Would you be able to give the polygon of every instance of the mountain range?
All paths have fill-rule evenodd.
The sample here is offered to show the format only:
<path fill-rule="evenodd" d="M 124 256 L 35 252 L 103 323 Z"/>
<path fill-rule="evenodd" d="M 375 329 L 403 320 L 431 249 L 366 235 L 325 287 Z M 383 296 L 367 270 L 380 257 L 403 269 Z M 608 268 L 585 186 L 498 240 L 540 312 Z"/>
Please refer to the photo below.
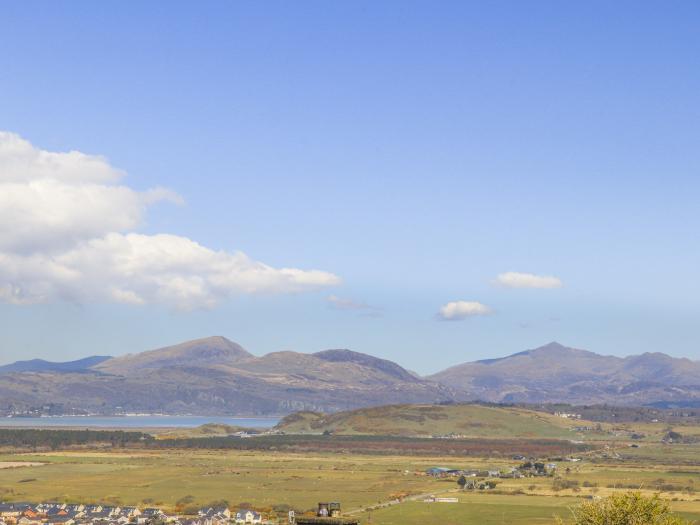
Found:
<path fill-rule="evenodd" d="M 471 398 L 488 401 L 511 403 L 544 403 L 559 402 L 575 404 L 595 404 L 602 403 L 622 405 L 673 405 L 696 404 L 700 399 L 700 363 L 686 358 L 674 358 L 662 353 L 647 353 L 623 358 L 611 356 L 604 356 L 585 350 L 569 348 L 557 343 L 551 343 L 542 347 L 517 353 L 507 357 L 466 363 L 452 367 L 428 377 L 428 379 L 467 392 Z"/>
<path fill-rule="evenodd" d="M 474 400 L 509 403 L 545 403 L 651 405 L 664 406 L 700 404 L 700 362 L 654 353 L 621 358 L 570 348 L 554 343 L 501 358 L 464 363 L 423 378 L 391 361 L 344 349 L 327 350 L 309 354 L 288 351 L 271 353 L 258 357 L 226 338 L 217 336 L 200 339 L 154 350 L 117 357 L 95 356 L 62 364 L 39 360 L 21 361 L 0 367 L 0 412 L 17 413 L 45 405 L 58 406 L 65 412 L 113 413 L 117 412 L 215 414 L 282 414 L 303 410 L 328 412 L 399 403 L 447 403 Z"/>

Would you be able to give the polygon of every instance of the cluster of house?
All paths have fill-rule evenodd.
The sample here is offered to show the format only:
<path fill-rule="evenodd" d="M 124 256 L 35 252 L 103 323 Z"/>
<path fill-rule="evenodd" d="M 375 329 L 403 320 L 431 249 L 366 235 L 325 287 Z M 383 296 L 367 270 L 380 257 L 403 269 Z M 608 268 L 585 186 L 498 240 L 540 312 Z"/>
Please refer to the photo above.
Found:
<path fill-rule="evenodd" d="M 559 412 L 555 412 L 554 415 L 562 418 L 569 419 L 582 419 L 582 415 L 580 414 L 573 413 Z"/>
<path fill-rule="evenodd" d="M 250 525 L 262 523 L 263 519 L 261 514 L 251 509 L 240 509 L 233 514 L 228 508 L 218 508 L 212 507 L 207 509 L 203 509 L 199 511 L 197 518 L 191 519 L 185 522 L 185 525 L 227 525 L 234 523 L 241 525 Z"/>
<path fill-rule="evenodd" d="M 0 503 L 0 524 L 11 525 L 78 525 L 99 523 L 106 525 L 124 525 L 131 523 L 140 525 L 166 517 L 159 509 L 146 509 L 142 511 L 135 507 L 118 507 L 95 505 L 48 503 L 33 504 L 27 503 Z"/>
<path fill-rule="evenodd" d="M 156 523 L 174 525 L 230 525 L 234 523 L 238 525 L 253 525 L 263 523 L 262 515 L 250 509 L 241 509 L 234 513 L 227 508 L 211 508 L 201 509 L 195 517 L 185 517 L 169 515 L 156 508 L 147 508 L 142 511 L 136 507 L 51 503 L 32 504 L 28 503 L 0 503 L 0 525 L 152 525 Z"/>
<path fill-rule="evenodd" d="M 457 469 L 441 467 L 433 467 L 425 471 L 426 475 L 442 478 L 450 477 L 463 478 L 518 478 L 540 476 L 552 476 L 556 471 L 557 467 L 557 463 L 546 463 L 538 461 L 527 460 L 518 466 L 495 470 L 461 469 Z M 487 483 L 481 483 L 467 479 L 464 488 L 479 488 L 484 489 L 493 488 Z M 516 456 L 515 459 L 524 460 L 524 456 Z"/>

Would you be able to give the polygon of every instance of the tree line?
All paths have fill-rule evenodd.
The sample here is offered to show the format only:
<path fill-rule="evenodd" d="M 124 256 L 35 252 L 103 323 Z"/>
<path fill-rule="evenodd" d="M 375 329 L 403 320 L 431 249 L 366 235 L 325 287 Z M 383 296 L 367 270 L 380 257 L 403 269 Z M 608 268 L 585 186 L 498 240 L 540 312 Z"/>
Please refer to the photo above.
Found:
<path fill-rule="evenodd" d="M 147 443 L 154 440 L 153 436 L 140 432 L 113 430 L 71 430 L 49 429 L 0 429 L 0 446 L 4 447 L 25 448 L 35 449 L 40 448 L 49 448 L 53 450 L 66 447 L 94 444 L 109 444 L 113 447 L 124 447 Z"/>

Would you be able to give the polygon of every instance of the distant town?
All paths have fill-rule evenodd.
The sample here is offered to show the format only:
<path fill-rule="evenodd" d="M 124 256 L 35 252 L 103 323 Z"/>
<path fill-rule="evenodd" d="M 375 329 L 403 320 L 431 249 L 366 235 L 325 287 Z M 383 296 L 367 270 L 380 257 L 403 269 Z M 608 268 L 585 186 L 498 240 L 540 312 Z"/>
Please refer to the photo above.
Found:
<path fill-rule="evenodd" d="M 241 524 L 255 524 L 264 522 L 261 514 L 248 508 L 231 511 L 227 506 L 203 508 L 199 510 L 195 516 L 185 517 L 167 514 L 158 508 L 146 508 L 142 510 L 137 507 L 55 503 L 0 503 L 0 525 L 157 525 L 167 524 L 176 525 L 228 525 L 232 523 Z"/>

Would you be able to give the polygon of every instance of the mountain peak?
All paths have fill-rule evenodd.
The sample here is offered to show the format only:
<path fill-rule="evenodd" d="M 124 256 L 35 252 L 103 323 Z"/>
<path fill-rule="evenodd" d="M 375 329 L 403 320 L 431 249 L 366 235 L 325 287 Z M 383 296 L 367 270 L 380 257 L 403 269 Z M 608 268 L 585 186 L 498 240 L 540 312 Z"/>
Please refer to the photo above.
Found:
<path fill-rule="evenodd" d="M 563 345 L 554 341 L 543 346 L 514 353 L 504 357 L 484 359 L 475 362 L 484 365 L 492 365 L 520 357 L 530 357 L 534 358 L 541 357 L 550 357 L 561 356 L 578 352 L 591 353 L 581 350 L 577 350 Z"/>
<path fill-rule="evenodd" d="M 101 364 L 97 368 L 105 372 L 120 373 L 131 370 L 150 368 L 160 368 L 176 366 L 212 366 L 224 364 L 231 364 L 254 356 L 237 344 L 222 336 L 210 336 L 136 354 L 131 354 L 111 359 Z"/>
<path fill-rule="evenodd" d="M 525 356 L 535 359 L 566 360 L 576 360 L 583 359 L 588 360 L 605 359 L 606 357 L 590 351 L 568 347 L 556 342 L 552 342 L 545 345 L 513 354 L 507 357 L 492 361 L 498 361 Z"/>
<path fill-rule="evenodd" d="M 553 341 L 549 343 L 538 348 L 539 350 L 560 351 L 565 350 L 569 350 L 572 348 L 568 347 L 567 347 L 556 341 Z"/>
<path fill-rule="evenodd" d="M 471 393 L 472 397 L 491 401 L 536 403 L 558 401 L 579 404 L 614 402 L 624 404 L 635 404 L 669 398 L 694 399 L 700 396 L 700 363 L 673 358 L 663 353 L 650 353 L 624 358 L 602 355 L 585 350 L 567 347 L 557 342 L 552 342 L 543 346 L 496 359 L 460 364 L 433 375 L 429 378 L 451 387 Z M 624 399 L 620 392 L 628 394 Z M 668 386 L 681 389 L 670 390 Z"/>

